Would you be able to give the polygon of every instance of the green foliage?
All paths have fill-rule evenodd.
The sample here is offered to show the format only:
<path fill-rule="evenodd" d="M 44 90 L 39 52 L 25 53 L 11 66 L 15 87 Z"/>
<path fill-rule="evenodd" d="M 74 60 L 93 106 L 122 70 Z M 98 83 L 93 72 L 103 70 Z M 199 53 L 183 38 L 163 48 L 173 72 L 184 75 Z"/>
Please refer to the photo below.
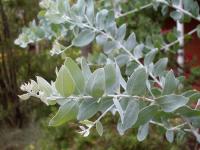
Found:
<path fill-rule="evenodd" d="M 58 92 L 59 92 L 61 96 L 67 97 L 71 95 L 74 91 L 75 89 L 75 85 L 71 75 L 70 74 L 68 68 L 67 68 L 64 66 L 62 66 L 58 73 L 58 74 L 57 78 L 55 82 L 55 86 Z"/>
<path fill-rule="evenodd" d="M 86 120 L 90 118 L 95 115 L 98 111 L 99 109 L 98 110 L 99 106 L 98 104 L 95 100 L 91 99 L 93 100 L 89 99 L 86 99 L 80 104 L 79 109 L 79 110 L 77 118 L 79 120 Z"/>
<path fill-rule="evenodd" d="M 145 140 L 148 135 L 149 129 L 149 123 L 145 123 L 147 124 L 142 125 L 139 127 L 137 137 L 138 141 L 142 141 Z"/>
<path fill-rule="evenodd" d="M 130 95 L 136 95 L 141 96 L 145 95 L 146 87 L 147 74 L 145 68 L 140 68 L 136 70 L 134 70 L 136 71 L 132 74 L 127 83 L 127 93 Z"/>
<path fill-rule="evenodd" d="M 97 122 L 96 125 L 96 129 L 99 135 L 102 136 L 103 134 L 103 127 L 101 123 L 102 122 Z"/>
<path fill-rule="evenodd" d="M 66 103 L 62 105 L 55 116 L 50 120 L 49 125 L 52 126 L 57 126 L 67 122 L 68 121 L 75 119 L 77 115 L 78 107 L 77 102 L 76 102 L 72 100 L 67 100 L 69 101 L 65 102 Z"/>
<path fill-rule="evenodd" d="M 147 106 L 141 109 L 138 115 L 138 119 L 139 118 L 136 123 L 136 126 L 142 125 L 148 123 L 151 119 L 155 117 L 155 116 L 158 112 L 159 108 L 157 105 L 149 105 L 151 106 Z"/>
<path fill-rule="evenodd" d="M 136 149 L 147 150 L 161 149 L 166 150 L 171 149 L 176 150 L 183 149 L 190 150 L 189 146 L 190 144 L 185 141 L 185 137 L 181 139 L 181 134 L 177 135 L 174 139 L 174 143 L 172 144 L 168 143 L 165 139 L 165 132 L 158 128 L 149 128 L 150 136 L 148 136 L 148 140 L 142 142 L 138 142 L 136 135 L 137 135 L 137 129 L 130 129 L 124 136 L 120 137 L 118 135 L 113 127 L 117 121 L 117 118 L 112 119 L 112 114 L 110 113 L 101 122 L 104 126 L 104 132 L 103 136 L 99 137 L 98 132 L 92 131 L 89 137 L 84 138 L 77 133 L 70 129 L 75 126 L 73 123 L 65 124 L 61 126 L 55 128 L 51 127 L 47 127 L 48 120 L 51 116 L 51 114 L 49 118 L 41 118 L 39 132 L 40 134 L 35 141 L 25 147 L 29 150 L 33 149 L 52 150 L 57 150 L 75 149 L 79 150 L 83 149 L 93 149 L 102 150 L 106 149 L 113 150 L 119 150 L 123 149 L 130 150 L 138 150 Z M 96 124 L 95 128 L 98 125 Z"/>
<path fill-rule="evenodd" d="M 173 95 L 168 95 L 161 97 L 160 96 L 157 100 L 156 98 L 156 102 L 160 105 L 163 110 L 163 111 L 168 112 L 172 112 L 181 107 L 186 105 L 187 104 L 189 99 L 185 97 L 177 95 L 175 95 L 171 94 Z"/>
<path fill-rule="evenodd" d="M 78 47 L 82 47 L 86 46 L 92 42 L 94 40 L 95 36 L 95 32 L 91 30 L 85 30 L 83 31 L 77 35 L 77 36 L 72 42 L 73 45 Z"/>
<path fill-rule="evenodd" d="M 122 129 L 120 130 L 125 131 L 133 126 L 136 122 L 138 118 L 139 109 L 139 105 L 137 101 L 132 100 L 130 101 L 129 101 L 125 111 L 124 114 L 124 119 L 121 126 L 123 127 L 121 127 Z"/>
<path fill-rule="evenodd" d="M 21 89 L 27 93 L 28 97 L 22 96 L 24 100 L 30 96 L 39 98 L 48 105 L 59 104 L 59 109 L 56 115 L 52 119 L 49 124 L 53 126 L 56 126 L 75 119 L 79 121 L 81 130 L 79 133 L 85 137 L 89 135 L 92 128 L 95 127 L 100 136 L 103 134 L 103 127 L 100 122 L 108 112 L 118 112 L 120 117 L 117 124 L 119 134 L 124 134 L 126 130 L 133 127 L 138 129 L 138 133 L 137 137 L 139 141 L 144 140 L 147 136 L 151 126 L 155 125 L 166 130 L 166 138 L 171 143 L 174 139 L 175 133 L 189 131 L 199 140 L 198 127 L 195 126 L 199 123 L 198 116 L 198 97 L 195 101 L 197 107 L 193 108 L 190 102 L 191 98 L 183 94 L 182 85 L 172 71 L 167 71 L 168 58 L 159 58 L 156 62 L 154 59 L 159 49 L 151 41 L 148 37 L 145 43 L 137 43 L 134 32 L 127 36 L 127 24 L 118 25 L 116 20 L 120 17 L 113 11 L 106 9 L 102 9 L 96 12 L 94 5 L 92 0 L 79 0 L 75 3 L 71 4 L 66 0 L 56 0 L 58 1 L 43 0 L 40 4 L 42 7 L 43 14 L 40 20 L 38 28 L 43 29 L 44 34 L 34 34 L 34 39 L 26 36 L 33 32 L 32 26 L 26 29 L 30 32 L 23 32 L 15 42 L 23 47 L 32 42 L 37 41 L 45 37 L 47 33 L 43 23 L 48 26 L 51 33 L 48 37 L 54 40 L 53 48 L 51 54 L 59 54 L 70 48 L 71 46 L 78 47 L 86 46 L 92 42 L 96 41 L 105 54 L 101 54 L 101 63 L 91 64 L 99 66 L 90 70 L 89 63 L 84 59 L 80 59 L 76 62 L 70 58 L 66 58 L 65 62 L 58 71 L 56 79 L 49 83 L 40 77 L 36 82 L 32 80 L 28 83 L 21 86 Z M 171 7 L 180 11 L 172 1 L 158 0 L 152 3 L 153 9 L 158 10 L 159 6 L 163 6 Z M 193 18 L 195 18 L 198 7 L 193 5 L 192 9 L 189 7 L 182 12 Z M 67 46 L 61 44 L 60 39 L 65 37 L 69 37 Z M 185 110 L 179 111 L 186 107 L 190 109 L 190 116 L 185 115 Z M 177 20 L 181 18 L 177 14 L 172 13 L 172 17 Z M 55 23 L 60 30 L 56 32 L 52 27 Z M 175 118 L 180 118 L 175 122 L 168 121 Z M 126 74 L 124 72 L 123 67 L 127 67 Z"/>

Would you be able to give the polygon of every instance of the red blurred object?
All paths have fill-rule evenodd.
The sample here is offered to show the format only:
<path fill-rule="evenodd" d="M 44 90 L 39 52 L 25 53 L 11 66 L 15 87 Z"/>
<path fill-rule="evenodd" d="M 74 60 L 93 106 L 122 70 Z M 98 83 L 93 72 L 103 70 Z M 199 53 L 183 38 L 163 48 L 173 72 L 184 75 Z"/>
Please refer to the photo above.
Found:
<path fill-rule="evenodd" d="M 200 39 L 198 38 L 196 33 L 195 32 L 192 36 L 191 40 L 187 41 L 186 41 L 184 49 L 185 49 L 185 63 L 190 63 L 193 59 L 194 61 L 193 67 L 194 66 L 199 66 L 200 64 Z M 171 19 L 167 19 L 165 22 L 165 23 L 161 31 L 162 34 L 165 34 L 171 31 L 176 25 L 176 23 Z M 196 27 L 199 23 L 197 21 L 193 20 L 189 23 L 186 23 L 185 26 L 185 33 L 187 33 L 191 31 L 192 29 L 196 28 Z"/>
<path fill-rule="evenodd" d="M 188 78 L 190 74 L 190 69 L 193 67 L 200 66 L 200 38 L 198 38 L 197 33 L 193 33 L 195 34 L 192 34 L 191 39 L 189 39 L 185 40 L 185 44 L 184 48 L 185 52 L 185 66 L 186 66 L 185 70 L 185 74 L 186 78 Z M 175 27 L 176 27 L 176 22 L 171 19 L 167 19 L 161 31 L 162 34 L 165 34 L 169 32 Z M 186 23 L 185 26 L 185 34 L 189 32 L 195 28 L 197 27 L 195 26 L 199 25 L 199 22 L 194 20 L 193 20 L 189 23 Z M 193 86 L 195 89 L 200 90 L 200 78 L 198 82 L 197 80 Z"/>

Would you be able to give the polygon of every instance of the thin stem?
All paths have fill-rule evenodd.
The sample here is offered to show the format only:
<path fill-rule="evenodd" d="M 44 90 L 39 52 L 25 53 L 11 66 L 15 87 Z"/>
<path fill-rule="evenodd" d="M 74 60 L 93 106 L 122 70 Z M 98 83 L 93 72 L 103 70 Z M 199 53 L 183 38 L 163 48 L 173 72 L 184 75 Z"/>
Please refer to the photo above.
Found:
<path fill-rule="evenodd" d="M 158 126 L 162 127 L 167 130 L 171 130 L 175 131 L 179 130 L 183 127 L 189 123 L 186 122 L 171 128 L 166 128 L 168 127 L 164 126 L 164 124 L 158 122 L 152 121 L 150 121 L 150 123 Z M 184 131 L 191 132 L 191 130 L 189 129 L 184 129 Z"/>
<path fill-rule="evenodd" d="M 108 97 L 113 98 L 132 98 L 141 99 L 148 102 L 153 102 L 156 100 L 148 98 L 141 96 L 136 96 L 121 94 L 117 95 L 105 95 L 101 97 L 104 98 Z M 51 100 L 52 98 L 55 99 L 59 100 L 62 99 L 68 99 L 66 98 L 73 99 L 91 99 L 94 97 L 90 96 L 77 96 L 63 97 L 58 97 L 54 96 L 56 97 L 48 97 L 47 99 Z"/>
<path fill-rule="evenodd" d="M 152 6 L 154 4 L 150 3 L 148 4 L 143 6 L 139 8 L 134 9 L 125 13 L 121 14 L 117 16 L 116 15 L 116 19 L 127 16 L 128 15 L 135 13 L 147 8 Z"/>
<path fill-rule="evenodd" d="M 195 105 L 195 110 L 197 110 L 200 105 L 200 98 L 197 102 L 196 107 Z"/>
<path fill-rule="evenodd" d="M 152 121 L 150 121 L 150 123 L 164 128 L 167 130 L 167 129 L 164 125 L 164 124 L 158 122 Z"/>
<path fill-rule="evenodd" d="M 70 45 L 64 48 L 64 50 L 62 50 L 62 51 L 58 53 L 58 55 L 64 52 L 74 46 L 73 45 L 73 44 Z"/>
<path fill-rule="evenodd" d="M 178 43 L 180 41 L 178 40 L 175 41 L 166 45 L 161 48 L 161 50 L 168 50 L 169 48 L 170 47 Z M 188 35 L 192 35 L 193 34 L 196 32 L 197 32 L 198 29 L 196 28 L 192 30 L 186 34 L 182 37 L 179 38 L 185 39 Z"/>
<path fill-rule="evenodd" d="M 170 128 L 170 130 L 180 130 L 180 128 L 185 127 L 183 126 L 187 125 L 186 121 L 185 123 L 183 123 L 174 127 Z"/>
<path fill-rule="evenodd" d="M 88 128 L 90 129 L 98 122 L 111 110 L 114 106 L 114 104 L 113 104 L 105 111 L 104 111 L 98 119 L 94 121 L 94 125 Z"/>
<path fill-rule="evenodd" d="M 136 96 L 126 95 L 108 95 L 108 97 L 118 97 L 125 98 L 123 97 L 127 98 L 131 98 L 142 99 L 149 102 L 153 102 L 156 100 L 148 98 L 140 96 Z"/>

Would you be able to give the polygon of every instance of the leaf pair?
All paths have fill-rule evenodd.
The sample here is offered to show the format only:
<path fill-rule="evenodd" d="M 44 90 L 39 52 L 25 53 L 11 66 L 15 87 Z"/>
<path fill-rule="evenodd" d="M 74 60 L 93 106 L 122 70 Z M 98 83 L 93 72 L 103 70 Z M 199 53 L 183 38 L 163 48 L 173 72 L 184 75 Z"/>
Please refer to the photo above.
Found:
<path fill-rule="evenodd" d="M 129 98 L 128 103 L 125 109 L 125 110 L 122 111 L 122 113 L 119 109 L 119 105 L 118 107 L 116 107 L 118 111 L 120 114 L 121 121 L 118 124 L 118 128 L 117 126 L 119 133 L 123 135 L 126 130 L 130 128 L 137 122 L 138 118 L 139 111 L 140 109 L 138 101 L 135 99 L 130 99 Z M 124 100 L 123 98 L 122 100 Z M 123 114 L 123 118 L 122 116 Z"/>
<path fill-rule="evenodd" d="M 146 82 L 148 75 L 145 68 L 138 68 L 138 70 L 137 68 L 133 74 L 132 74 L 127 83 L 127 87 L 126 89 L 128 94 L 131 95 L 144 96 L 146 93 Z"/>
<path fill-rule="evenodd" d="M 87 83 L 86 88 L 87 93 L 93 97 L 100 97 L 104 94 L 112 94 L 116 92 L 116 91 L 119 87 L 119 76 L 117 74 L 116 66 L 113 64 L 109 64 L 102 68 L 98 69 L 92 73 L 92 74 L 89 78 Z"/>
<path fill-rule="evenodd" d="M 58 126 L 63 124 L 67 122 L 76 118 L 78 110 L 78 105 L 76 101 L 72 100 L 67 100 L 64 105 L 60 106 L 59 110 L 58 111 L 54 117 L 50 120 L 49 125 L 52 126 Z"/>
<path fill-rule="evenodd" d="M 72 95 L 73 93 L 78 94 L 83 94 L 85 86 L 85 82 L 84 77 L 82 72 L 78 66 L 71 58 L 67 58 L 64 65 L 61 68 L 58 73 L 57 78 L 55 82 L 55 86 L 57 90 L 63 97 L 67 97 Z"/>

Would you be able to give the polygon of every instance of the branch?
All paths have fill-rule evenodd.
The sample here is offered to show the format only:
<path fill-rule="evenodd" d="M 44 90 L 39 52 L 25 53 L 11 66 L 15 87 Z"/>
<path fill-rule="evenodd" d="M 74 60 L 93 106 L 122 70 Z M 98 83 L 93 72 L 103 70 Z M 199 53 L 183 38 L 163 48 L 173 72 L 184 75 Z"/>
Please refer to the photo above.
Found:
<path fill-rule="evenodd" d="M 86 25 L 88 24 L 83 24 L 84 27 L 94 30 L 94 31 L 104 35 L 105 36 L 118 44 L 120 47 L 121 48 L 125 51 L 123 52 L 126 52 L 130 57 L 131 58 L 141 66 L 144 67 L 144 65 L 137 59 L 136 59 L 132 53 L 122 45 L 122 43 L 116 40 L 110 35 L 92 26 Z M 150 72 L 149 73 L 149 74 L 158 85 L 162 88 L 162 85 L 160 81 Z"/>
<path fill-rule="evenodd" d="M 164 128 L 166 130 L 174 130 L 172 131 L 182 130 L 180 129 L 186 125 L 189 125 L 187 124 L 189 123 L 185 122 L 181 124 L 171 128 L 167 128 L 164 124 L 154 121 L 150 121 L 150 123 Z M 184 131 L 188 132 L 192 132 L 191 131 L 190 129 L 184 129 Z"/>
<path fill-rule="evenodd" d="M 198 21 L 200 21 L 200 18 L 198 17 L 196 17 L 191 13 L 181 8 L 176 6 L 177 5 L 171 5 L 167 2 L 164 0 L 155 0 L 158 2 L 168 5 L 168 6 L 178 10 L 185 14 Z"/>
<path fill-rule="evenodd" d="M 82 23 L 82 26 L 89 29 L 93 30 L 93 31 L 101 34 L 105 36 L 116 43 L 120 46 L 120 48 L 124 50 L 124 52 L 126 52 L 130 57 L 131 58 L 137 63 L 141 66 L 144 67 L 144 66 L 139 60 L 135 58 L 133 54 L 127 49 L 123 46 L 123 44 L 115 39 L 109 34 L 108 34 L 105 32 L 98 29 L 93 26 L 87 25 L 91 23 L 88 22 L 88 24 L 84 23 Z M 158 85 L 162 88 L 162 84 L 150 71 L 149 74 Z M 71 18 L 67 17 L 66 16 L 66 21 L 72 24 L 76 24 L 76 22 L 74 22 Z M 87 18 L 86 19 L 87 21 Z"/>
<path fill-rule="evenodd" d="M 178 40 L 175 41 L 166 45 L 161 48 L 161 50 L 168 50 L 169 48 L 170 47 L 178 43 L 180 41 Z M 196 26 L 196 28 L 192 30 L 186 34 L 182 37 L 180 37 L 180 39 L 184 39 L 189 35 L 191 35 L 195 33 L 195 31 L 196 33 L 198 29 Z"/>
<path fill-rule="evenodd" d="M 117 94 L 119 95 L 105 95 L 101 97 L 104 98 L 108 97 L 113 98 L 132 98 L 141 99 L 148 102 L 153 102 L 156 100 L 152 99 L 142 96 L 136 96 L 121 94 Z M 47 97 L 48 101 L 49 100 L 53 99 L 51 98 L 59 100 L 62 99 L 68 99 L 66 98 L 73 99 L 91 99 L 94 97 L 90 96 L 84 96 L 80 95 L 82 96 L 77 96 L 63 97 L 57 97 L 55 96 L 51 97 Z M 32 95 L 32 96 L 37 97 L 36 95 Z"/>
<path fill-rule="evenodd" d="M 134 9 L 125 13 L 121 14 L 117 16 L 116 15 L 116 19 L 129 15 L 140 11 L 147 8 L 152 6 L 154 4 L 150 3 L 149 4 L 142 6 L 139 8 Z"/>
<path fill-rule="evenodd" d="M 89 130 L 98 122 L 112 109 L 115 105 L 113 104 L 105 111 L 104 111 L 98 119 L 94 121 L 93 126 L 91 126 L 87 129 Z"/>

